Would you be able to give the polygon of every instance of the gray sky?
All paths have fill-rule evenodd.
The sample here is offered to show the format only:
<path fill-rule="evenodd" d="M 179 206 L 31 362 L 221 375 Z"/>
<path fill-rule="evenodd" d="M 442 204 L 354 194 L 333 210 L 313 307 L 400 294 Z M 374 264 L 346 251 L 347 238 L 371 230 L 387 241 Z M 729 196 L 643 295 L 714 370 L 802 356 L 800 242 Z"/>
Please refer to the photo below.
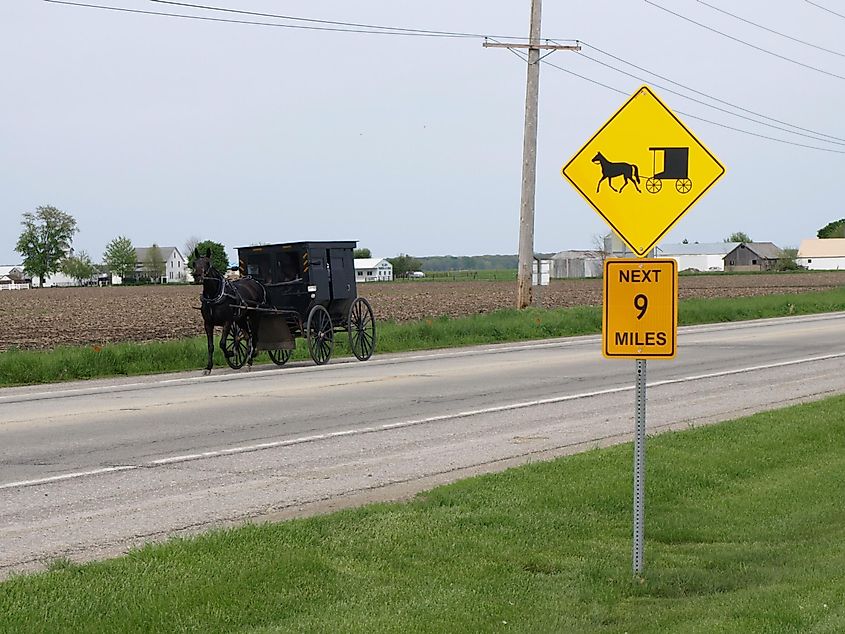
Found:
<path fill-rule="evenodd" d="M 325 32 L 198 21 L 58 5 L 36 0 L 7 0 L 0 4 L 0 61 L 3 79 L 0 210 L 0 263 L 16 263 L 21 214 L 49 203 L 75 216 L 80 226 L 73 245 L 98 261 L 108 240 L 127 235 L 136 246 L 182 245 L 191 236 L 223 242 L 233 257 L 234 247 L 263 242 L 354 239 L 376 256 L 517 253 L 526 64 L 506 49 L 483 49 L 480 39 L 450 39 Z M 760 47 L 843 78 L 821 73 L 748 47 L 671 15 L 642 0 L 546 1 L 543 10 L 543 37 L 579 39 L 593 46 L 582 52 L 646 79 L 672 109 L 772 137 L 845 152 L 845 141 L 831 144 L 758 125 L 691 102 L 661 88 L 682 89 L 603 55 L 603 51 L 717 98 L 794 125 L 845 139 L 845 20 L 802 0 L 708 3 L 840 55 L 799 44 L 724 15 L 695 0 L 653 0 L 671 10 Z M 845 156 L 761 139 L 678 114 L 728 169 L 726 176 L 675 226 L 667 241 L 720 241 L 735 230 L 783 246 L 796 246 L 828 222 L 844 216 Z M 556 52 L 545 60 L 622 91 L 623 95 L 544 64 L 541 73 L 535 250 L 547 252 L 590 247 L 607 226 L 560 175 L 560 168 L 643 82 L 598 65 L 579 53 Z M 509 36 L 527 36 L 530 0 L 454 2 L 228 0 L 217 6 L 339 21 Z M 197 11 L 140 0 L 89 0 L 127 8 L 238 19 L 258 18 Z M 813 0 L 843 14 L 845 10 L 835 0 Z"/>

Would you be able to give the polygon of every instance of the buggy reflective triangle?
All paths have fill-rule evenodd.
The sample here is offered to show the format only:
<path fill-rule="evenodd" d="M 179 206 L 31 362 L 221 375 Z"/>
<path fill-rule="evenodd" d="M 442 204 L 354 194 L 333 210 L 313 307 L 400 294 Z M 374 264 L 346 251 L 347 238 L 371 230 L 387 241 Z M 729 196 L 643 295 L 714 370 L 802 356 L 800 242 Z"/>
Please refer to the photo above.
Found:
<path fill-rule="evenodd" d="M 628 100 L 589 140 L 562 169 L 563 175 L 638 256 L 645 257 L 657 243 L 725 172 L 725 168 L 648 86 L 642 86 Z"/>

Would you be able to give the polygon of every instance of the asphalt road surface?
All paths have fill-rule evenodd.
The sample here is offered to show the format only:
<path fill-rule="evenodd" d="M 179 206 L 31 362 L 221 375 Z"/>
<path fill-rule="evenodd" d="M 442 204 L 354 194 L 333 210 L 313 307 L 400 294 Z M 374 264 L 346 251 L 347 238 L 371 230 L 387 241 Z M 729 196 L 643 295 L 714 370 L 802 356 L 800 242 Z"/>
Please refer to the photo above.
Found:
<path fill-rule="evenodd" d="M 366 363 L 337 360 L 319 368 L 308 362 L 285 367 L 235 372 L 216 370 L 209 378 L 193 373 L 0 390 L 0 579 L 15 571 L 37 570 L 60 556 L 79 561 L 119 554 L 136 545 L 248 521 L 278 520 L 378 500 L 400 499 L 444 482 L 631 439 L 634 425 L 634 360 L 603 360 L 598 336 L 375 357 Z M 648 362 L 648 432 L 681 429 L 845 392 L 845 313 L 682 328 L 676 360 Z"/>

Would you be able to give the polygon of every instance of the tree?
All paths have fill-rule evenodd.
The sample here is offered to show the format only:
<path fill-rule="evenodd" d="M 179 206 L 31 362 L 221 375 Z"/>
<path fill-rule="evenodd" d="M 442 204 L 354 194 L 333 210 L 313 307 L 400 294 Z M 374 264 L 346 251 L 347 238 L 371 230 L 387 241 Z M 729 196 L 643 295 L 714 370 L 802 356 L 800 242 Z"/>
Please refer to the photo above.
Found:
<path fill-rule="evenodd" d="M 372 257 L 370 248 L 359 248 L 354 250 L 353 255 L 354 258 L 359 258 L 364 259 Z"/>
<path fill-rule="evenodd" d="M 845 237 L 845 218 L 831 222 L 817 232 L 817 237 L 821 239 L 828 238 L 841 238 Z"/>
<path fill-rule="evenodd" d="M 160 249 L 155 242 L 147 252 L 145 260 L 142 264 L 146 275 L 151 281 L 159 283 L 165 272 L 165 262 Z"/>
<path fill-rule="evenodd" d="M 798 248 L 788 248 L 783 249 L 782 254 L 777 263 L 775 270 L 780 271 L 795 271 L 803 269 L 797 262 L 798 252 Z"/>
<path fill-rule="evenodd" d="M 78 255 L 72 255 L 64 259 L 61 265 L 61 271 L 76 281 L 79 286 L 83 285 L 91 279 L 95 271 L 95 267 L 90 257 L 85 251 L 81 251 Z"/>
<path fill-rule="evenodd" d="M 124 236 L 118 236 L 107 244 L 104 253 L 103 258 L 108 271 L 125 279 L 134 273 L 136 264 L 136 251 L 130 239 Z"/>
<path fill-rule="evenodd" d="M 190 257 L 193 253 L 195 249 L 200 242 L 200 239 L 196 236 L 192 235 L 185 241 L 183 254 L 190 259 Z"/>
<path fill-rule="evenodd" d="M 205 255 L 210 249 L 212 266 L 223 274 L 229 267 L 228 258 L 224 245 L 220 243 L 209 240 L 198 242 L 195 248 L 200 254 Z M 187 256 L 189 269 L 193 269 L 195 257 L 195 250 L 191 250 Z"/>
<path fill-rule="evenodd" d="M 52 206 L 40 206 L 33 212 L 24 212 L 21 224 L 25 227 L 14 249 L 23 256 L 24 269 L 32 275 L 38 277 L 43 288 L 45 277 L 58 271 L 62 261 L 70 250 L 73 236 L 78 230 L 76 220 L 70 215 Z"/>
<path fill-rule="evenodd" d="M 754 241 L 750 237 L 746 232 L 739 231 L 740 232 L 735 232 L 725 239 L 724 242 L 737 242 L 750 243 Z"/>
<path fill-rule="evenodd" d="M 420 270 L 421 264 L 419 260 L 407 254 L 400 254 L 399 256 L 392 258 L 387 258 L 393 267 L 394 278 L 407 277 L 411 271 Z"/>

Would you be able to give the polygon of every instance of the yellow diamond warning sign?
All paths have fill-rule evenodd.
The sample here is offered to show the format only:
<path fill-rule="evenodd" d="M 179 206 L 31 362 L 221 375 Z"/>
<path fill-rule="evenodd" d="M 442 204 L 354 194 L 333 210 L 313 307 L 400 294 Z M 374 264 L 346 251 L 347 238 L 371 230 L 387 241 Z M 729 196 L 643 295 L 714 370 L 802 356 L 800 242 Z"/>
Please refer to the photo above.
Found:
<path fill-rule="evenodd" d="M 605 357 L 645 359 L 652 358 L 672 359 L 675 355 L 677 346 L 677 261 L 673 259 L 634 259 L 608 258 L 604 265 L 604 295 L 602 341 L 602 350 Z"/>
<path fill-rule="evenodd" d="M 564 176 L 638 256 L 646 256 L 656 244 L 724 173 L 725 168 L 664 103 L 647 86 L 643 86 L 618 110 L 561 170 Z"/>

